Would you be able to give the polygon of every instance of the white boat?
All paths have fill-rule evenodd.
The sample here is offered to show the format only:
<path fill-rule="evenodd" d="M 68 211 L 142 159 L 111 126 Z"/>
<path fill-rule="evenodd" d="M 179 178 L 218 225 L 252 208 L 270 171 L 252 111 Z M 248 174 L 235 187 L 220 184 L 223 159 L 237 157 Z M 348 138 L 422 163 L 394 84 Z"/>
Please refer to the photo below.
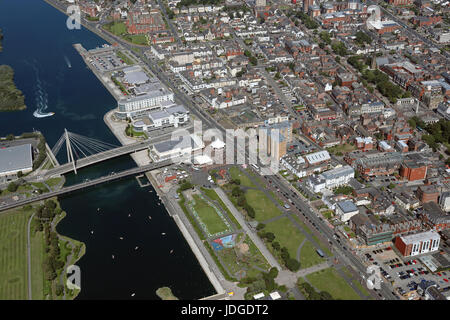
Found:
<path fill-rule="evenodd" d="M 131 296 L 134 297 L 135 295 L 135 293 L 132 293 Z"/>
<path fill-rule="evenodd" d="M 68 56 L 64 56 L 65 61 L 69 69 L 70 67 L 71 69 L 71 64 L 68 58 L 66 57 Z"/>
<path fill-rule="evenodd" d="M 112 259 L 116 258 L 114 257 L 116 256 L 112 255 Z"/>
<path fill-rule="evenodd" d="M 123 240 L 123 237 L 118 238 L 121 240 Z"/>
<path fill-rule="evenodd" d="M 54 112 L 42 113 L 38 110 L 36 110 L 33 114 L 34 117 L 39 118 L 43 118 L 53 116 L 55 113 Z"/>
<path fill-rule="evenodd" d="M 95 231 L 91 230 L 91 234 L 95 233 L 93 232 Z"/>
<path fill-rule="evenodd" d="M 138 246 L 136 246 L 135 249 L 136 251 L 138 248 Z"/>
<path fill-rule="evenodd" d="M 164 231 L 162 234 L 163 235 L 165 235 Z"/>

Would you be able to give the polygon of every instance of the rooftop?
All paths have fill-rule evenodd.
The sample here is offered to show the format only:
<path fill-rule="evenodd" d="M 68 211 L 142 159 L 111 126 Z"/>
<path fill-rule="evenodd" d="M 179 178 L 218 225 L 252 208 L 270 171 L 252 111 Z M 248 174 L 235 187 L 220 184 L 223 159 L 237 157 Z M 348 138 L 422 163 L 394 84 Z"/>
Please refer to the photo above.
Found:
<path fill-rule="evenodd" d="M 26 144 L 24 145 L 16 146 L 3 149 L 0 149 L 0 174 L 9 172 L 14 171 L 18 171 L 32 168 L 32 151 L 31 144 Z"/>

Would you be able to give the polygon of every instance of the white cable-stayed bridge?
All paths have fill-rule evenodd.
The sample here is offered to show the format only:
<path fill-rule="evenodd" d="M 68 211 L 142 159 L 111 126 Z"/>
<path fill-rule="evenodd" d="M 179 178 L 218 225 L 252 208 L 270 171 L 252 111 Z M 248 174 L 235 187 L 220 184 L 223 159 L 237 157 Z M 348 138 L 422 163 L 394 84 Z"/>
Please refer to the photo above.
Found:
<path fill-rule="evenodd" d="M 150 140 L 130 144 L 122 146 L 118 146 L 98 140 L 99 139 L 89 138 L 66 130 L 52 149 L 48 151 L 49 159 L 52 163 L 53 167 L 42 174 L 44 178 L 63 175 L 72 171 L 76 174 L 78 169 L 117 157 L 139 151 L 148 149 L 153 142 L 149 141 Z M 64 145 L 66 146 L 67 159 L 67 163 L 61 165 L 56 159 L 58 153 L 62 150 Z"/>

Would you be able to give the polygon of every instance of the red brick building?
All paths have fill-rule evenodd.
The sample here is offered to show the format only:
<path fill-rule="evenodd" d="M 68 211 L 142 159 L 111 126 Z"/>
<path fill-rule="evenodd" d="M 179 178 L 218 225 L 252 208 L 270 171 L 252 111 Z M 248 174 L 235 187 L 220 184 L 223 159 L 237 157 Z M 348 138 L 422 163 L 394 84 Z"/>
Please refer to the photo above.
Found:
<path fill-rule="evenodd" d="M 439 193 L 437 189 L 433 186 L 429 185 L 426 185 L 418 187 L 417 192 L 417 196 L 419 200 L 423 203 L 429 202 L 431 201 L 437 203 L 438 201 Z"/>
<path fill-rule="evenodd" d="M 422 17 L 416 17 L 412 18 L 411 22 L 416 25 L 417 25 L 420 27 L 426 26 L 430 26 L 438 23 L 442 21 L 442 17 L 440 16 L 432 16 L 424 17 L 420 16 Z"/>
<path fill-rule="evenodd" d="M 428 231 L 420 233 L 405 236 L 400 236 L 395 239 L 395 245 L 402 255 L 406 257 L 410 256 L 414 256 L 425 253 L 437 251 L 439 247 L 440 237 L 438 233 L 434 231 Z"/>
<path fill-rule="evenodd" d="M 412 4 L 414 2 L 411 0 L 387 0 L 388 3 L 395 6 L 407 6 Z"/>
<path fill-rule="evenodd" d="M 427 175 L 427 166 L 423 164 L 418 164 L 413 161 L 406 161 L 402 163 L 402 164 L 399 172 L 401 177 L 404 178 L 408 179 L 408 181 L 412 181 L 425 179 Z"/>
<path fill-rule="evenodd" d="M 152 32 L 161 31 L 165 30 L 165 24 L 161 15 L 158 10 L 153 10 L 150 12 L 146 12 L 138 10 L 128 12 L 128 17 L 126 22 L 127 30 L 129 34 L 146 34 Z"/>

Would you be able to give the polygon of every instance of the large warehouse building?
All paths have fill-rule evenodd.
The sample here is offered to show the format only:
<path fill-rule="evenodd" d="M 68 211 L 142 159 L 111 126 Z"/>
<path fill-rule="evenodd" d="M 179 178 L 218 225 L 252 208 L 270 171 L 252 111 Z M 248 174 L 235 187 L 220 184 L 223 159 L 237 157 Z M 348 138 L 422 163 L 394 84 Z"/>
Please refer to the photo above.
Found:
<path fill-rule="evenodd" d="M 15 179 L 20 171 L 24 174 L 32 171 L 32 164 L 33 160 L 32 155 L 32 147 L 30 143 L 22 145 L 0 149 L 0 183 L 1 181 L 5 182 L 9 180 Z"/>

